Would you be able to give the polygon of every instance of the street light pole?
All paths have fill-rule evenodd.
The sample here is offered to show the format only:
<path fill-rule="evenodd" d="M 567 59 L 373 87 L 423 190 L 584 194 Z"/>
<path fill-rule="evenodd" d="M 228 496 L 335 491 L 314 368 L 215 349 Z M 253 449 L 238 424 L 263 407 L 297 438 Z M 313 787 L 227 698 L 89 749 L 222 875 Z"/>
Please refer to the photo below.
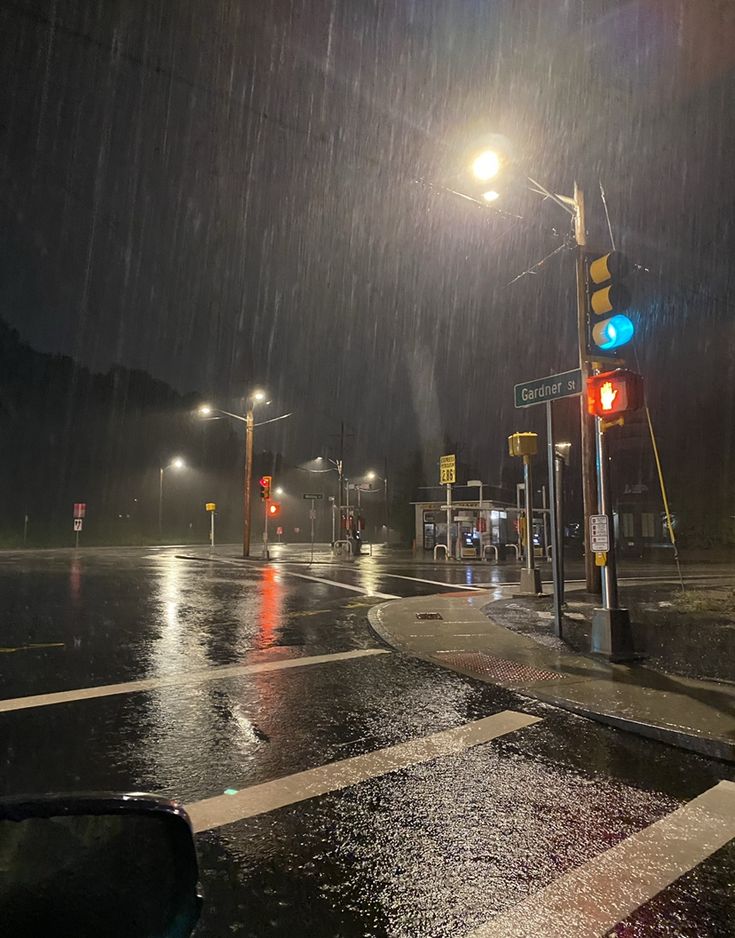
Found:
<path fill-rule="evenodd" d="M 180 469 L 185 468 L 185 462 L 181 457 L 177 457 L 167 466 L 163 466 L 159 467 L 159 494 L 158 521 L 159 541 L 162 541 L 163 527 L 163 510 L 164 474 L 165 470 L 172 468 Z"/>
<path fill-rule="evenodd" d="M 253 463 L 254 421 L 254 399 L 249 398 L 246 414 L 245 459 L 243 489 L 243 557 L 248 558 L 250 550 L 251 530 L 251 498 Z"/>
<path fill-rule="evenodd" d="M 159 487 L 159 495 L 158 518 L 158 527 L 159 541 L 162 541 L 162 531 L 163 509 L 163 488 L 164 468 L 160 466 Z"/>

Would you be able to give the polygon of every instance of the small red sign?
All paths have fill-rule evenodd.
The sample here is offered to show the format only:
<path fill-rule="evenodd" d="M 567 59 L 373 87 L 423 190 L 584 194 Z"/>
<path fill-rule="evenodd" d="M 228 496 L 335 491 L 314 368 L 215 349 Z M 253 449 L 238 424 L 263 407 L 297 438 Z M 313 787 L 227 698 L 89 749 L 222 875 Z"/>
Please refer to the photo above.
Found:
<path fill-rule="evenodd" d="M 86 503 L 74 503 L 73 510 L 73 518 L 86 518 Z"/>

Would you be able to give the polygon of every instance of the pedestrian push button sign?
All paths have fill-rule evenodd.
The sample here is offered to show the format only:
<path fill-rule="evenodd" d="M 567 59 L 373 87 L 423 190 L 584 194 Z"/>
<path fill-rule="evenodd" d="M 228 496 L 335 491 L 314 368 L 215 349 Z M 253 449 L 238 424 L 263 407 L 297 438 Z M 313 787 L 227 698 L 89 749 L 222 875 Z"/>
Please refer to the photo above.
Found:
<path fill-rule="evenodd" d="M 609 522 L 608 516 L 604 514 L 590 515 L 589 521 L 590 529 L 590 547 L 592 552 L 597 553 L 606 553 L 610 551 L 610 545 Z"/>

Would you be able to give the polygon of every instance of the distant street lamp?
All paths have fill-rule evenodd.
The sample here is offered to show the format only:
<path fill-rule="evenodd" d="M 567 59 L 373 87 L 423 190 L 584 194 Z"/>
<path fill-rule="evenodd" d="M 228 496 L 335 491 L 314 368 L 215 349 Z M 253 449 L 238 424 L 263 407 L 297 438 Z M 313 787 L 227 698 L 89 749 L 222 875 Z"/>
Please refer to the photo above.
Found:
<path fill-rule="evenodd" d="M 388 544 L 389 542 L 390 518 L 389 513 L 388 488 L 388 480 L 387 476 L 381 477 L 374 471 L 370 470 L 366 475 L 366 478 L 370 481 L 378 480 L 383 482 L 384 509 L 385 521 L 385 543 Z M 386 470 L 387 468 L 387 459 L 386 461 Z"/>
<path fill-rule="evenodd" d="M 186 468 L 185 461 L 180 457 L 175 457 L 168 465 L 159 467 L 159 500 L 158 521 L 159 541 L 162 541 L 163 527 L 163 503 L 164 481 L 164 474 L 166 470 L 173 469 L 180 470 Z"/>
<path fill-rule="evenodd" d="M 251 496 L 252 480 L 254 427 L 260 426 L 290 417 L 292 413 L 288 413 L 256 423 L 254 421 L 254 407 L 258 404 L 268 404 L 267 395 L 263 390 L 257 389 L 252 392 L 247 399 L 245 416 L 230 412 L 204 404 L 199 407 L 198 412 L 202 417 L 209 417 L 213 414 L 218 414 L 246 423 L 243 492 L 243 557 L 249 557 L 251 536 Z"/>

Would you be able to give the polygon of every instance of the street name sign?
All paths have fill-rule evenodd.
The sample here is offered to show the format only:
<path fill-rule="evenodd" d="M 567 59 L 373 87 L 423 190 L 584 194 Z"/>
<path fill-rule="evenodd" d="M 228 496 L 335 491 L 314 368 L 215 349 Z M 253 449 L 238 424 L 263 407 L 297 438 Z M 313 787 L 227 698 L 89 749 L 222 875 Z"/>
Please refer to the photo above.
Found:
<path fill-rule="evenodd" d="M 580 395 L 583 391 L 583 382 L 581 369 L 576 369 L 550 376 L 514 385 L 515 407 L 519 408 L 531 406 L 566 397 Z"/>
<path fill-rule="evenodd" d="M 456 483 L 456 455 L 444 455 L 440 457 L 440 484 L 452 484 Z"/>
<path fill-rule="evenodd" d="M 593 553 L 606 553 L 610 551 L 610 545 L 609 522 L 608 516 L 604 514 L 590 515 L 589 521 L 590 529 L 590 546 Z"/>
<path fill-rule="evenodd" d="M 311 499 L 312 500 L 322 500 L 324 496 L 320 493 L 307 493 L 303 495 L 303 499 L 307 500 Z"/>

